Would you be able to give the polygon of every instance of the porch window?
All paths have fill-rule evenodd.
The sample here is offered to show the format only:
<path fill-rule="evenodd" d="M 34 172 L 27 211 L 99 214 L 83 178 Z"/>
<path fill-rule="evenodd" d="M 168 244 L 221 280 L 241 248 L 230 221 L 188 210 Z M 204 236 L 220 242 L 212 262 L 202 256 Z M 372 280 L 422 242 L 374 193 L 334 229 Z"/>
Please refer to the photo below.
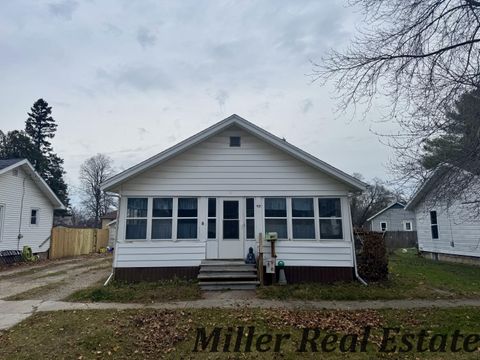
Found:
<path fill-rule="evenodd" d="M 287 239 L 287 213 L 286 198 L 265 198 L 265 232 L 277 232 L 279 239 Z"/>
<path fill-rule="evenodd" d="M 254 204 L 254 198 L 247 198 L 246 201 L 246 238 L 249 239 L 255 239 L 255 222 L 254 215 L 255 211 Z"/>
<path fill-rule="evenodd" d="M 173 198 L 153 198 L 152 217 L 152 239 L 171 239 L 172 237 L 173 208 Z"/>
<path fill-rule="evenodd" d="M 197 239 L 197 231 L 198 209 L 197 198 L 178 198 L 177 227 L 177 239 Z"/>
<path fill-rule="evenodd" d="M 339 198 L 318 198 L 319 211 L 320 237 L 322 239 L 341 239 L 343 238 L 341 210 L 341 203 Z"/>
<path fill-rule="evenodd" d="M 292 198 L 291 202 L 292 210 L 292 225 L 293 239 L 315 239 L 315 227 L 314 206 L 314 202 L 313 198 Z"/>
<path fill-rule="evenodd" d="M 147 236 L 147 216 L 148 198 L 128 198 L 127 203 L 126 230 L 125 239 L 134 239 L 145 240 Z"/>
<path fill-rule="evenodd" d="M 216 198 L 209 198 L 208 201 L 208 239 L 216 239 Z"/>

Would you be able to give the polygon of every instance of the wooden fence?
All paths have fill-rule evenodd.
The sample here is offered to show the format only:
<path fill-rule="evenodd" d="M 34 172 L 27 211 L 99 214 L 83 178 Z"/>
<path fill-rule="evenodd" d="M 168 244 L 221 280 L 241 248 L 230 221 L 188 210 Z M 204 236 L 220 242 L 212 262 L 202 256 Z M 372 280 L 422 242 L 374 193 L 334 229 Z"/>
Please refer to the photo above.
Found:
<path fill-rule="evenodd" d="M 417 246 L 417 231 L 386 231 L 384 236 L 385 244 L 388 250 L 392 250 L 400 248 L 409 248 Z"/>
<path fill-rule="evenodd" d="M 82 228 L 74 228 L 56 227 L 52 229 L 51 242 L 49 256 L 52 259 L 76 256 L 88 254 L 99 251 L 101 247 L 105 247 L 108 245 L 109 231 L 108 229 Z"/>

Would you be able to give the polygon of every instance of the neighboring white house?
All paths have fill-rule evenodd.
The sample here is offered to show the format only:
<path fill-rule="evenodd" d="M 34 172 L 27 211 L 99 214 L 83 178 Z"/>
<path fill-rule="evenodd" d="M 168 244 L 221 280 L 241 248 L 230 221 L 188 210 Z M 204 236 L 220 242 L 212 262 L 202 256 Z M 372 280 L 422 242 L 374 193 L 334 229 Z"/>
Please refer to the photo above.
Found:
<path fill-rule="evenodd" d="M 425 255 L 434 259 L 461 262 L 473 262 L 478 263 L 480 259 L 480 219 L 477 212 L 472 210 L 471 198 L 467 191 L 463 199 L 455 199 L 447 206 L 446 202 L 432 201 L 435 192 L 442 183 L 447 184 L 443 181 L 449 166 L 444 166 L 437 169 L 432 175 L 416 192 L 405 209 L 415 211 L 419 250 Z M 478 189 L 472 190 L 478 193 Z"/>
<path fill-rule="evenodd" d="M 31 164 L 25 159 L 10 159 L 8 160 L 0 160 L 0 250 L 22 250 L 25 245 L 31 246 L 33 253 L 38 253 L 48 251 L 50 244 L 50 237 L 52 226 L 54 209 L 64 209 L 63 205 L 47 184 L 36 172 Z"/>
<path fill-rule="evenodd" d="M 319 281 L 348 280 L 353 278 L 355 265 L 352 240 L 352 224 L 348 196 L 353 192 L 361 191 L 366 187 L 364 183 L 316 158 L 236 115 L 232 115 L 201 132 L 106 181 L 101 188 L 120 195 L 117 237 L 114 262 L 115 277 L 121 279 L 141 279 L 145 276 L 161 278 L 177 275 L 195 278 L 203 259 L 244 259 L 251 246 L 258 256 L 259 235 L 277 231 L 279 239 L 276 245 L 277 259 L 285 262 L 287 274 L 290 279 Z M 265 257 L 270 257 L 270 245 L 265 243 Z"/>
<path fill-rule="evenodd" d="M 368 219 L 369 225 L 369 230 L 374 231 L 382 232 L 389 231 L 415 231 L 416 229 L 414 212 L 405 210 L 405 205 L 399 202 L 394 202 L 377 213 Z"/>

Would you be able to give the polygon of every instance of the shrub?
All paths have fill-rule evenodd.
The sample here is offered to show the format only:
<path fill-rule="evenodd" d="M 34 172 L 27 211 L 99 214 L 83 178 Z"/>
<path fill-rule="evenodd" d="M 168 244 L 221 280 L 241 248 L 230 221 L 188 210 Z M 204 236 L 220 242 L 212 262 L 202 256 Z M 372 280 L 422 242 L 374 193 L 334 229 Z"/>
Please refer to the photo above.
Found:
<path fill-rule="evenodd" d="M 359 235 L 362 239 L 363 246 L 358 257 L 358 269 L 361 277 L 368 281 L 380 281 L 387 280 L 388 276 L 388 261 L 386 248 L 382 233 L 370 232 L 366 232 Z"/>

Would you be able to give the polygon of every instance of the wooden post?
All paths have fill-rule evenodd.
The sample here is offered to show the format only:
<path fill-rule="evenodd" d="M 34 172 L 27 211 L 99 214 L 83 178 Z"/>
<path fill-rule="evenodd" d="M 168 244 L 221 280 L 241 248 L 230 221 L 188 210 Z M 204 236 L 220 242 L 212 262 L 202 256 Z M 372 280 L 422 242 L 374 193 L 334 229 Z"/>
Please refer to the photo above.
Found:
<path fill-rule="evenodd" d="M 264 285 L 264 281 L 263 258 L 263 238 L 262 233 L 259 233 L 259 246 L 258 265 L 258 270 L 260 285 L 262 286 Z"/>

